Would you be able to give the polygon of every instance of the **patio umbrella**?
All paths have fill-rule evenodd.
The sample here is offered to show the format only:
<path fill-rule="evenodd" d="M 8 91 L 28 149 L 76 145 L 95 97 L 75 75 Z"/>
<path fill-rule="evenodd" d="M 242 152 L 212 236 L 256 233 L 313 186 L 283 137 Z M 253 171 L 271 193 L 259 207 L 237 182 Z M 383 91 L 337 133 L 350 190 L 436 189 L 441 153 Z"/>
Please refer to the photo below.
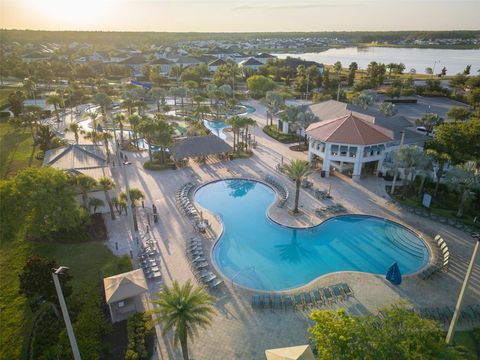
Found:
<path fill-rule="evenodd" d="M 386 275 L 386 279 L 390 281 L 392 284 L 397 285 L 401 284 L 402 280 L 402 278 L 400 270 L 398 265 L 397 262 L 394 262 L 389 268 Z"/>
<path fill-rule="evenodd" d="M 309 345 L 303 345 L 301 346 L 297 346 L 284 348 L 270 349 L 265 351 L 265 353 L 267 360 L 314 360 L 315 358 L 311 349 Z"/>

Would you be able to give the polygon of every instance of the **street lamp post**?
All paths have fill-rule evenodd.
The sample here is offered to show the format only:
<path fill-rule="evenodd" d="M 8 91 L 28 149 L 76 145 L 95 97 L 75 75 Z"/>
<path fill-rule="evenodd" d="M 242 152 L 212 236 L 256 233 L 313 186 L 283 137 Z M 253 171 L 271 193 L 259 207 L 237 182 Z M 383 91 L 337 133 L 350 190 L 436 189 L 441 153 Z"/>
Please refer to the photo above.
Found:
<path fill-rule="evenodd" d="M 397 179 L 398 166 L 398 163 L 399 162 L 395 161 L 394 173 L 393 182 L 392 180 L 391 195 L 395 194 L 394 193 Z M 401 133 L 401 139 L 400 143 L 399 150 L 402 148 L 404 141 L 405 133 L 403 130 Z"/>
<path fill-rule="evenodd" d="M 469 266 L 467 270 L 463 284 L 457 302 L 453 316 L 449 327 L 446 339 L 446 343 L 450 344 L 453 339 L 458 319 L 461 313 L 462 306 L 466 289 L 467 289 L 468 285 L 478 253 L 480 246 L 480 233 L 473 233 L 472 236 L 477 239 Z"/>
<path fill-rule="evenodd" d="M 77 360 L 81 360 L 79 349 L 77 344 L 74 332 L 68 312 L 66 304 L 59 279 L 59 275 L 63 274 L 69 270 L 69 267 L 61 266 L 57 269 L 53 269 L 52 275 L 57 294 L 62 312 L 67 331 L 68 336 L 70 343 L 74 359 Z"/>

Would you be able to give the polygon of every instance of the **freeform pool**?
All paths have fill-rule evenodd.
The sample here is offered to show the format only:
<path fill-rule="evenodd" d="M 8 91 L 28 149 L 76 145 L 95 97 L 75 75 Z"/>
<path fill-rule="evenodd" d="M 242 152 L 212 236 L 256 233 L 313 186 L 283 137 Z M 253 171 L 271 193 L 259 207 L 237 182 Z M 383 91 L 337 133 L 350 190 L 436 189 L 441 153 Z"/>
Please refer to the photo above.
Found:
<path fill-rule="evenodd" d="M 267 291 L 286 290 L 304 285 L 325 274 L 341 271 L 354 271 L 378 274 L 386 274 L 388 267 L 396 260 L 403 275 L 417 272 L 428 263 L 430 256 L 427 246 L 417 235 L 405 227 L 391 221 L 377 217 L 360 215 L 349 215 L 332 218 L 311 229 L 295 229 L 282 226 L 271 221 L 265 213 L 275 200 L 275 193 L 268 185 L 251 180 L 235 179 L 212 182 L 198 189 L 194 199 L 203 207 L 219 215 L 224 224 L 224 231 L 213 249 L 212 258 L 219 270 L 234 283 L 252 289 Z"/>

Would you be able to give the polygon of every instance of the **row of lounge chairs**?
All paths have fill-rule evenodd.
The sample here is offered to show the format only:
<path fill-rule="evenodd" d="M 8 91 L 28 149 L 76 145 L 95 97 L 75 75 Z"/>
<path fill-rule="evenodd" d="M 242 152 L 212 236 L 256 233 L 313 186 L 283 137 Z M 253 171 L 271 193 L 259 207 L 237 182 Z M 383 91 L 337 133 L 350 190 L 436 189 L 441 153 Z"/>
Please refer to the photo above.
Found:
<path fill-rule="evenodd" d="M 215 288 L 224 283 L 219 277 L 212 272 L 204 252 L 202 240 L 200 237 L 193 237 L 187 241 L 186 254 L 193 272 L 198 280 L 210 288 Z"/>
<path fill-rule="evenodd" d="M 435 235 L 435 242 L 437 246 L 439 251 L 439 255 L 436 263 L 432 265 L 418 275 L 423 281 L 427 279 L 436 273 L 440 271 L 444 271 L 448 270 L 449 263 L 450 259 L 450 254 L 448 246 L 445 241 L 440 235 Z"/>
<path fill-rule="evenodd" d="M 315 188 L 314 193 L 315 198 L 319 200 L 332 199 L 332 197 L 329 192 L 323 190 L 317 189 L 316 190 Z"/>
<path fill-rule="evenodd" d="M 343 205 L 339 204 L 334 204 L 332 205 L 331 205 L 319 208 L 316 208 L 315 211 L 317 215 L 322 215 L 326 213 L 333 213 L 333 214 L 345 212 L 347 211 L 345 207 Z"/>
<path fill-rule="evenodd" d="M 186 215 L 190 217 L 196 217 L 200 218 L 200 216 L 197 209 L 194 207 L 189 198 L 189 194 L 190 190 L 194 187 L 194 183 L 187 183 L 178 190 L 176 194 L 176 202 L 179 209 Z"/>
<path fill-rule="evenodd" d="M 416 308 L 415 311 L 418 314 L 423 318 L 430 319 L 438 321 L 445 323 L 449 323 L 453 316 L 455 308 L 452 306 L 443 306 L 445 307 L 425 308 Z M 459 319 L 460 323 L 473 325 L 475 323 L 480 320 L 480 304 L 463 306 Z"/>
<path fill-rule="evenodd" d="M 287 188 L 282 184 L 274 177 L 270 175 L 267 175 L 264 180 L 269 184 L 273 186 L 276 190 L 278 195 L 279 195 L 279 199 L 277 202 L 277 206 L 280 207 L 284 207 L 287 201 L 289 196 L 289 192 Z"/>
<path fill-rule="evenodd" d="M 152 241 L 147 241 L 147 243 L 142 245 L 142 248 L 139 254 L 138 259 L 141 266 L 147 279 L 156 279 L 161 277 L 160 266 L 160 260 L 158 251 L 155 247 Z"/>
<path fill-rule="evenodd" d="M 286 309 L 291 307 L 295 309 L 300 308 L 304 309 L 309 306 L 322 306 L 332 304 L 338 301 L 346 300 L 350 297 L 353 297 L 353 291 L 346 282 L 314 290 L 310 292 L 306 292 L 290 295 L 252 295 L 252 299 L 251 301 L 252 307 L 259 308 L 271 308 Z"/>

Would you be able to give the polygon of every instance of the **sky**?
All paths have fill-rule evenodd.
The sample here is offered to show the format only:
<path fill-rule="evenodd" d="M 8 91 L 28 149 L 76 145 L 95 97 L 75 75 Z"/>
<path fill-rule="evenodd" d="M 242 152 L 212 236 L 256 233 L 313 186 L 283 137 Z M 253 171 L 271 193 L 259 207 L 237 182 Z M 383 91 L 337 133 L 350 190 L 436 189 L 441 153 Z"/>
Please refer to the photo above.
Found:
<path fill-rule="evenodd" d="M 480 0 L 0 0 L 0 28 L 15 29 L 56 30 L 152 31 L 187 32 L 246 32 L 313 31 L 354 31 L 369 30 L 373 31 L 404 30 L 480 30 Z"/>

